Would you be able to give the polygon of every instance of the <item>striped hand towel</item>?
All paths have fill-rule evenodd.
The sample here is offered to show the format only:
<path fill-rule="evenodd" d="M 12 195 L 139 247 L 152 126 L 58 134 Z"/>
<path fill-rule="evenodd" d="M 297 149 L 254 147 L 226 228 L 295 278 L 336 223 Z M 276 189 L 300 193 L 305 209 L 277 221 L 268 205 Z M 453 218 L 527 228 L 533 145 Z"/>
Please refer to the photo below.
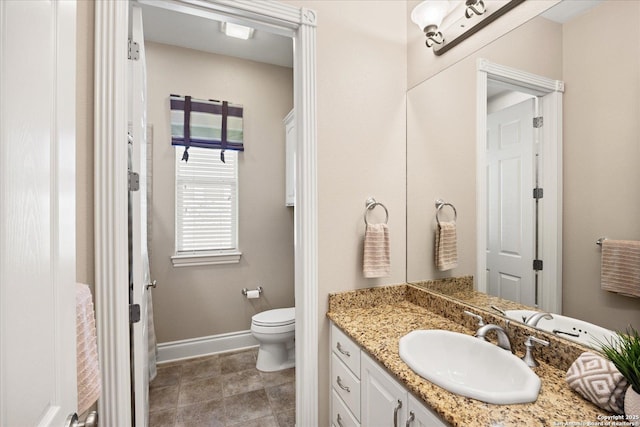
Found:
<path fill-rule="evenodd" d="M 388 228 L 386 224 L 380 224 L 369 224 L 366 226 L 364 242 L 363 273 L 365 278 L 369 278 L 390 277 L 390 255 L 389 232 Z"/>
<path fill-rule="evenodd" d="M 615 240 L 605 239 L 602 244 L 601 271 L 601 288 L 608 291 L 615 292 L 629 296 L 640 297 L 640 241 Z"/>
<path fill-rule="evenodd" d="M 438 270 L 443 271 L 458 267 L 457 248 L 456 222 L 450 222 L 440 221 L 436 232 L 435 247 L 435 263 Z"/>
<path fill-rule="evenodd" d="M 608 360 L 598 355 L 588 352 L 584 352 L 575 360 L 566 373 L 566 380 L 569 386 L 584 398 L 590 401 L 599 407 L 608 411 L 620 414 L 624 413 L 623 406 L 624 398 L 628 385 L 627 381 L 613 364 Z"/>

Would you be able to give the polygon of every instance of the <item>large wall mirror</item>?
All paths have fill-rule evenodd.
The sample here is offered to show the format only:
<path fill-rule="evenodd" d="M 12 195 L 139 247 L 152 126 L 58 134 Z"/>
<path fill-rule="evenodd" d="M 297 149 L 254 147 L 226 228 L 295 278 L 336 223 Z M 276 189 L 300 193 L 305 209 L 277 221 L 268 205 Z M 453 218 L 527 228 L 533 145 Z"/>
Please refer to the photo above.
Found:
<path fill-rule="evenodd" d="M 407 282 L 473 275 L 475 289 L 497 294 L 496 287 L 479 264 L 478 234 L 489 229 L 478 207 L 482 196 L 477 189 L 491 186 L 490 179 L 478 184 L 479 169 L 476 147 L 478 139 L 478 59 L 564 83 L 559 121 L 562 149 L 558 154 L 558 185 L 552 189 L 557 195 L 560 220 L 551 224 L 546 196 L 539 200 L 541 230 L 558 228 L 554 235 L 540 235 L 542 240 L 556 239 L 560 251 L 557 280 L 552 283 L 558 293 L 558 307 L 547 307 L 534 289 L 529 292 L 529 299 L 518 301 L 539 310 L 548 310 L 616 330 L 640 325 L 640 300 L 602 290 L 600 286 L 600 249 L 595 241 L 601 237 L 625 240 L 640 240 L 640 170 L 637 166 L 640 154 L 640 2 L 614 1 L 564 1 L 409 90 L 407 100 Z M 439 272 L 434 265 L 435 203 L 438 198 L 453 204 L 457 211 L 458 268 Z M 500 103 L 512 105 L 525 103 L 534 112 L 540 96 L 490 82 L 487 87 L 487 113 L 494 112 Z M 522 220 L 527 231 L 536 225 L 531 218 L 518 217 L 511 224 Z M 536 252 L 528 242 L 529 257 L 525 264 L 531 267 Z M 499 295 L 505 299 L 518 299 L 517 293 Z M 596 28 L 606 28 L 606 37 L 600 36 Z M 521 192 L 531 199 L 532 188 Z M 510 212 L 511 220 L 521 211 Z M 512 192 L 518 189 L 511 178 Z M 477 286 L 486 279 L 486 286 Z"/>

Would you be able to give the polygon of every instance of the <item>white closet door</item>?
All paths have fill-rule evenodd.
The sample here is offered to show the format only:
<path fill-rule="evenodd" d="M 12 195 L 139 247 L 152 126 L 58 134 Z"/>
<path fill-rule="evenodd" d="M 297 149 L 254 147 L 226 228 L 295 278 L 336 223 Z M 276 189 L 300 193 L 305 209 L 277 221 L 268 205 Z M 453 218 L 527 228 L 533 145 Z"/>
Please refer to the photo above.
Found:
<path fill-rule="evenodd" d="M 73 1 L 0 1 L 0 426 L 64 426 L 67 418 L 77 410 L 75 303 L 75 84 L 76 7 Z"/>
<path fill-rule="evenodd" d="M 147 155 L 146 129 L 147 121 L 146 109 L 147 105 L 145 54 L 141 7 L 133 6 L 131 11 L 132 31 L 132 39 L 139 45 L 139 59 L 129 61 L 130 104 L 129 115 L 132 140 L 131 155 L 132 171 L 139 175 L 139 190 L 130 193 L 131 199 L 130 213 L 132 217 L 130 234 L 132 249 L 132 258 L 133 304 L 140 305 L 140 321 L 133 324 L 133 361 L 132 366 L 133 374 L 134 406 L 135 426 L 140 427 L 148 426 L 149 398 L 149 364 L 148 341 L 147 294 L 151 289 L 146 289 L 150 281 L 149 261 L 147 243 L 147 173 L 146 169 Z"/>
<path fill-rule="evenodd" d="M 534 249 L 534 202 L 532 195 L 534 184 L 534 147 L 533 132 L 534 100 L 531 99 L 488 115 L 487 156 L 488 213 L 487 242 L 487 289 L 490 294 L 531 306 L 535 305 L 534 273 L 532 268 Z"/>

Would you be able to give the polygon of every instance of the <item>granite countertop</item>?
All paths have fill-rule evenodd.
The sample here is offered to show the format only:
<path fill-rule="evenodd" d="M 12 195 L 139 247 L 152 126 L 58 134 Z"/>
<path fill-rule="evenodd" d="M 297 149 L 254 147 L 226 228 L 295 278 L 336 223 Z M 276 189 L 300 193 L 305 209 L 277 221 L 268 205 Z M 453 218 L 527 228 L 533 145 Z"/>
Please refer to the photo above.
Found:
<path fill-rule="evenodd" d="M 416 329 L 444 329 L 471 335 L 475 332 L 406 298 L 407 285 L 398 285 L 371 292 L 363 291 L 358 299 L 358 291 L 350 292 L 347 298 L 343 298 L 343 294 L 331 294 L 328 316 L 334 323 L 401 382 L 417 397 L 423 400 L 446 421 L 454 426 L 480 426 L 484 427 L 586 425 L 590 422 L 597 422 L 609 413 L 583 399 L 568 386 L 565 380 L 565 371 L 543 362 L 535 370 L 542 382 L 540 393 L 536 402 L 527 404 L 505 405 L 489 404 L 454 394 L 429 382 L 413 372 L 400 358 L 398 347 L 399 338 Z M 411 288 L 414 293 L 417 288 Z M 516 351 L 518 356 L 523 355 Z"/>

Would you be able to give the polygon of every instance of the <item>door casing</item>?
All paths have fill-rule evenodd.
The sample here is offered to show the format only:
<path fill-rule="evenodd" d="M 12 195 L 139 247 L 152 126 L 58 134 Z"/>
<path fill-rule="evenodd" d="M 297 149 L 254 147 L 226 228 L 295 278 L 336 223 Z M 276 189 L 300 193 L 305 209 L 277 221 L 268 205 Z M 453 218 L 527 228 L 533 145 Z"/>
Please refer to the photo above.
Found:
<path fill-rule="evenodd" d="M 511 84 L 520 91 L 534 94 L 541 97 L 540 107 L 544 120 L 541 135 L 544 161 L 540 168 L 544 193 L 539 221 L 544 224 L 540 249 L 544 262 L 544 267 L 541 272 L 542 282 L 539 298 L 539 307 L 549 312 L 562 313 L 562 125 L 562 95 L 564 91 L 564 82 L 555 80 L 491 62 L 483 58 L 478 58 L 476 72 L 477 89 L 476 94 L 476 121 L 477 125 L 476 140 L 476 275 L 476 289 L 481 292 L 487 292 L 486 273 L 486 238 L 487 208 L 486 171 L 484 167 L 486 163 L 487 89 L 489 79 Z"/>

